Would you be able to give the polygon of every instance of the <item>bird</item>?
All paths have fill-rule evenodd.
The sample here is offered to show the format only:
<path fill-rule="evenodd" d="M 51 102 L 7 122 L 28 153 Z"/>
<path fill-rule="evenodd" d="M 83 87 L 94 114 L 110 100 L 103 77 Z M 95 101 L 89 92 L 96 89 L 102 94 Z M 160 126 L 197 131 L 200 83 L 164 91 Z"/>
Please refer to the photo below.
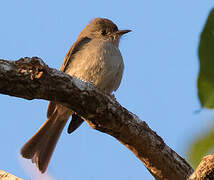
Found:
<path fill-rule="evenodd" d="M 71 76 L 87 82 L 91 83 L 100 90 L 110 95 L 117 90 L 121 82 L 124 69 L 124 63 L 119 47 L 120 38 L 125 34 L 132 30 L 119 30 L 116 24 L 106 18 L 93 18 L 78 35 L 77 39 L 68 51 L 65 56 L 62 66 L 60 67 L 60 71 L 64 72 Z M 50 160 L 58 140 L 70 116 L 72 115 L 72 119 L 68 127 L 68 133 L 71 133 L 77 129 L 84 121 L 80 116 L 70 109 L 60 104 L 50 101 L 48 106 L 47 115 L 47 119 L 40 128 L 21 148 L 21 156 L 27 159 L 31 159 L 33 163 L 35 163 L 40 172 L 43 173 L 47 170 Z"/>

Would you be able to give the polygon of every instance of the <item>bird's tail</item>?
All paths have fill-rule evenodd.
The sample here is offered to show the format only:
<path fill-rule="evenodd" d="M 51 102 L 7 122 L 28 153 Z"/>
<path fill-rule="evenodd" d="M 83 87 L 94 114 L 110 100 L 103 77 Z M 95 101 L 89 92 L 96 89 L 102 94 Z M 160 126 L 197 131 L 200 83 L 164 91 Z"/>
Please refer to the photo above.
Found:
<path fill-rule="evenodd" d="M 32 138 L 27 141 L 24 145 L 21 150 L 21 154 L 24 158 L 31 159 L 37 166 L 42 173 L 44 173 L 45 172 L 47 168 L 53 152 L 57 142 L 66 123 L 70 115 L 69 111 L 65 112 L 65 106 L 64 109 L 62 107 L 55 105 L 51 114 L 48 114 L 48 117 L 44 124 L 41 127 Z"/>

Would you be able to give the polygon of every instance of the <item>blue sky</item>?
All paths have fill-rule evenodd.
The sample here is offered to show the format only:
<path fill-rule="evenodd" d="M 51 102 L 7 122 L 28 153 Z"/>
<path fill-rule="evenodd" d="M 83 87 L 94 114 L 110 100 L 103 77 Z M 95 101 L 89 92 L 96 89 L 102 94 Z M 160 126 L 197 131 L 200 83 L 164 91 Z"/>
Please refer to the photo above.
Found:
<path fill-rule="evenodd" d="M 58 1 L 9 0 L 0 2 L 0 58 L 12 60 L 27 56 L 37 56 L 43 59 L 50 67 L 59 68 L 67 51 L 74 41 L 81 30 L 92 18 L 99 17 L 109 18 L 117 24 L 120 29 L 131 29 L 132 32 L 123 37 L 120 44 L 120 49 L 124 58 L 125 70 L 121 85 L 115 96 L 121 104 L 147 122 L 149 126 L 161 136 L 167 144 L 183 157 L 185 157 L 189 143 L 213 124 L 213 111 L 203 110 L 200 114 L 193 113 L 201 107 L 197 97 L 196 80 L 199 67 L 197 53 L 199 36 L 208 14 L 213 6 L 213 1 L 184 0 L 176 1 L 167 0 L 163 1 L 115 1 L 111 0 L 105 1 L 70 1 L 66 0 Z M 49 166 L 48 173 L 55 179 L 96 180 L 119 179 L 128 180 L 153 179 L 142 163 L 126 148 L 110 136 L 91 129 L 86 123 L 71 136 L 66 133 L 66 127 L 58 143 Z M 1 154 L 0 168 L 24 179 L 35 179 L 36 175 L 31 173 L 31 163 L 20 158 L 19 152 L 21 147 L 37 130 L 46 118 L 46 110 L 48 102 L 43 100 L 37 100 L 29 101 L 0 94 L 1 120 L 0 134 L 1 140 L 0 156 Z M 26 171 L 30 166 L 30 170 Z"/>

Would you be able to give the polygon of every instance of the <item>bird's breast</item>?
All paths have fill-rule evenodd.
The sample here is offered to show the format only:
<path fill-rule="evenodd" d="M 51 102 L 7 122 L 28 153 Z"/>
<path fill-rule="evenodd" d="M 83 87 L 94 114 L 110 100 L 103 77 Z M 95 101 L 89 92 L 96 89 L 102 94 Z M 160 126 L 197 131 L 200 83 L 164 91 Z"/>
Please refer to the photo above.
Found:
<path fill-rule="evenodd" d="M 74 55 L 74 56 L 71 61 L 70 68 L 66 71 L 69 75 L 74 76 L 82 80 L 90 82 L 97 86 L 98 88 L 110 93 L 118 88 L 120 83 L 123 71 L 124 66 L 122 57 L 118 47 L 114 45 L 114 44 L 110 42 L 100 41 L 95 41 L 91 40 L 86 47 Z"/>

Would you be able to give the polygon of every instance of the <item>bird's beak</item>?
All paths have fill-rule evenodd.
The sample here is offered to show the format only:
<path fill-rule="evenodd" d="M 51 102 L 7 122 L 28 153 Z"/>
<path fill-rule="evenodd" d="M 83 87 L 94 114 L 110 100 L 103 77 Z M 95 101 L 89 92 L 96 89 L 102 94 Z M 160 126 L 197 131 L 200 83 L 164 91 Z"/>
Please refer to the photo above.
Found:
<path fill-rule="evenodd" d="M 121 36 L 129 32 L 131 32 L 131 30 L 119 30 L 118 29 L 117 34 Z"/>

